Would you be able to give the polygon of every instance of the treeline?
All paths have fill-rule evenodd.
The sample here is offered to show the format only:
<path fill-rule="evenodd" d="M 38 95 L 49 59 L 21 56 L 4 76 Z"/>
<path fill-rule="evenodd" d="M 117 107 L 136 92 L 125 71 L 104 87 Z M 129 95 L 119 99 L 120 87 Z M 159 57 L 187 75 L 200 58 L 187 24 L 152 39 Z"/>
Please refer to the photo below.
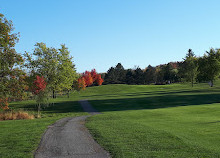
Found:
<path fill-rule="evenodd" d="M 125 69 L 120 62 L 115 67 L 111 67 L 107 72 L 108 73 L 103 73 L 104 80 L 104 84 L 137 84 L 135 85 L 144 84 L 167 84 L 181 82 L 190 82 L 192 85 L 196 82 L 209 82 L 210 86 L 213 86 L 213 81 L 219 77 L 220 69 L 220 49 L 211 49 L 205 53 L 202 57 L 197 57 L 191 49 L 189 49 L 183 61 L 177 62 L 170 62 L 166 64 L 159 65 L 154 67 L 150 65 L 143 69 L 138 67 L 134 69 Z"/>
<path fill-rule="evenodd" d="M 85 86 L 97 85 L 101 85 L 103 81 L 100 75 L 94 70 L 92 72 L 92 81 L 88 84 L 88 80 L 91 80 L 91 73 L 87 72 L 81 76 L 76 71 L 75 65 L 68 49 L 64 44 L 61 44 L 59 48 L 49 47 L 44 43 L 36 43 L 35 46 L 34 51 L 30 53 L 26 52 L 22 55 L 16 52 L 15 47 L 16 44 L 19 40 L 19 33 L 13 33 L 14 29 L 12 21 L 6 19 L 3 14 L 0 14 L 0 109 L 8 110 L 8 102 L 12 101 L 21 100 L 25 100 L 30 98 L 34 98 L 38 101 L 39 108 L 41 103 L 45 103 L 49 97 L 56 98 L 56 94 L 68 94 L 69 97 L 69 92 L 75 88 L 75 90 L 79 90 Z M 82 86 L 75 87 L 80 84 L 77 82 L 79 78 L 83 78 L 86 83 L 80 83 Z"/>

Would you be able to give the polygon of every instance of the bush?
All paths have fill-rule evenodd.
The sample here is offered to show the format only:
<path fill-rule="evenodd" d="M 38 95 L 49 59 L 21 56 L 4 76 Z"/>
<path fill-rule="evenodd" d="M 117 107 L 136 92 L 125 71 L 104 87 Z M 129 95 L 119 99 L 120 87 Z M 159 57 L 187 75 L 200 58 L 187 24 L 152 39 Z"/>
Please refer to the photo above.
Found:
<path fill-rule="evenodd" d="M 15 112 L 11 111 L 2 111 L 4 112 L 0 112 L 0 121 L 7 120 L 13 120 L 28 119 L 33 119 L 35 118 L 34 115 L 30 114 L 26 113 L 28 112 L 20 111 Z"/>

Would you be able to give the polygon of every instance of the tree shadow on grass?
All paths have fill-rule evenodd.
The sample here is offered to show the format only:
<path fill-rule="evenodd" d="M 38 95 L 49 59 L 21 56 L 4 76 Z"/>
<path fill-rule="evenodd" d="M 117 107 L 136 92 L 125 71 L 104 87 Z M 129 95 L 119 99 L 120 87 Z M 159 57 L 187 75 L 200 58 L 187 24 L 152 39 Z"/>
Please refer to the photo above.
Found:
<path fill-rule="evenodd" d="M 46 113 L 64 113 L 79 112 L 83 112 L 83 110 L 79 104 L 78 101 L 63 101 L 65 102 L 54 103 L 54 105 L 51 105 L 47 107 L 43 110 L 45 114 Z"/>
<path fill-rule="evenodd" d="M 58 102 L 53 104 L 51 103 L 47 105 L 41 105 L 42 109 L 41 111 L 45 113 L 64 113 L 79 112 L 83 112 L 82 108 L 81 107 L 78 102 L 79 101 L 60 101 Z M 11 108 L 14 109 L 23 109 L 25 111 L 37 111 L 37 105 L 35 101 L 33 99 L 33 101 L 25 103 L 19 102 L 14 103 Z M 56 100 L 55 98 L 54 103 Z"/>
<path fill-rule="evenodd" d="M 153 109 L 164 108 L 182 106 L 199 105 L 206 104 L 219 103 L 220 101 L 220 94 L 194 94 L 190 95 L 171 95 L 153 96 L 149 96 L 134 98 L 113 99 L 95 100 L 89 100 L 89 101 L 95 108 L 101 112 L 114 111 L 136 110 L 149 109 Z"/>
<path fill-rule="evenodd" d="M 82 98 L 86 98 L 101 97 L 110 97 L 127 96 L 132 97 L 144 95 L 169 95 L 176 94 L 189 93 L 194 94 L 201 93 L 205 93 L 212 92 L 210 93 L 216 92 L 220 93 L 220 90 L 216 89 L 202 89 L 198 90 L 173 90 L 169 91 L 165 90 L 155 91 L 139 92 L 129 93 L 110 94 L 103 94 L 99 95 L 101 94 L 90 95 L 82 96 Z"/>
<path fill-rule="evenodd" d="M 89 98 L 89 102 L 94 106 L 94 108 L 101 112 L 112 111 L 138 110 L 145 109 L 152 109 L 172 107 L 182 106 L 197 105 L 207 104 L 218 103 L 220 102 L 220 89 L 203 89 L 201 90 L 181 90 L 175 91 L 177 90 L 167 91 L 163 90 L 151 92 L 138 92 L 118 94 L 112 94 L 92 95 L 84 96 L 80 98 Z M 54 104 L 41 110 L 45 113 L 62 113 L 81 112 L 83 111 L 78 101 L 62 101 Z M 33 103 L 21 104 L 23 109 L 28 110 L 32 110 L 36 111 L 36 102 L 31 102 Z M 15 103 L 14 107 L 19 105 L 19 103 Z"/>

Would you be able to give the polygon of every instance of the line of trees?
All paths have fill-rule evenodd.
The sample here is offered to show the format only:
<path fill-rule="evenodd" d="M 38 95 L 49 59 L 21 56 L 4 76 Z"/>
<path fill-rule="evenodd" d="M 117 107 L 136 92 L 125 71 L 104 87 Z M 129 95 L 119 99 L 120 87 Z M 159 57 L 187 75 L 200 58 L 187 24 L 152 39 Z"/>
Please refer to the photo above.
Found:
<path fill-rule="evenodd" d="M 45 43 L 36 43 L 33 53 L 26 52 L 22 55 L 15 51 L 15 46 L 19 39 L 19 33 L 13 33 L 14 29 L 12 21 L 6 19 L 3 14 L 0 14 L 0 109 L 7 110 L 10 101 L 27 99 L 32 96 L 32 97 L 36 97 L 36 100 L 42 100 L 51 96 L 56 99 L 56 92 L 69 92 L 73 87 L 73 83 L 78 80 L 79 74 L 76 73 L 76 69 L 69 51 L 67 47 L 62 44 L 59 49 L 51 47 L 47 47 Z M 42 89 L 42 93 L 37 93 L 36 86 L 37 81 L 41 79 L 42 76 L 43 82 L 46 86 Z"/>
<path fill-rule="evenodd" d="M 212 48 L 203 55 L 205 56 L 199 57 L 195 56 L 194 52 L 190 48 L 188 51 L 183 61 L 177 62 L 170 62 L 166 64 L 159 65 L 154 67 L 150 65 L 143 70 L 141 68 L 137 67 L 133 69 L 125 69 L 120 62 L 114 67 L 109 68 L 108 72 L 103 74 L 104 78 L 104 84 L 161 84 L 167 84 L 181 82 L 190 82 L 193 87 L 195 82 L 208 82 L 212 88 L 214 80 L 218 78 L 220 73 L 220 49 L 214 49 Z"/>

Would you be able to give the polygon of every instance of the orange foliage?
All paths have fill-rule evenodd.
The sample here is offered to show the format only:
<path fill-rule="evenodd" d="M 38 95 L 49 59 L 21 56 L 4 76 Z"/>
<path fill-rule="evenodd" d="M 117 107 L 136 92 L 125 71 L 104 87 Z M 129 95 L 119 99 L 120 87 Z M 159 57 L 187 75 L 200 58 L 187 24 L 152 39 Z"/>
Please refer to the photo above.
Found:
<path fill-rule="evenodd" d="M 6 112 L 0 113 L 0 121 L 5 120 L 11 120 L 26 119 L 34 119 L 35 118 L 34 115 L 31 115 L 26 112 L 22 112 L 20 111 L 18 112 Z"/>
<path fill-rule="evenodd" d="M 87 71 L 86 70 L 84 74 L 83 72 L 83 77 L 85 80 L 86 86 L 91 86 L 93 83 L 93 79 L 91 73 L 92 72 Z"/>
<path fill-rule="evenodd" d="M 82 89 L 85 90 L 86 84 L 85 79 L 86 78 L 82 77 L 78 79 L 78 89 Z"/>
<path fill-rule="evenodd" d="M 98 86 L 102 85 L 103 81 L 103 79 L 102 79 L 100 74 L 97 74 L 97 73 L 95 69 L 93 69 L 90 71 L 92 72 L 86 71 L 81 75 L 83 76 L 78 79 L 78 89 L 85 89 L 86 85 L 87 87 L 93 85 L 98 85 Z"/>
<path fill-rule="evenodd" d="M 91 74 L 93 81 L 94 82 L 95 82 L 97 78 L 97 73 L 95 69 L 93 69 L 91 70 Z"/>
<path fill-rule="evenodd" d="M 0 108 L 4 110 L 5 110 L 9 109 L 8 105 L 9 105 L 7 96 L 6 98 L 0 98 Z"/>
<path fill-rule="evenodd" d="M 101 75 L 99 73 L 97 76 L 96 82 L 98 86 L 103 85 L 101 84 L 105 81 L 101 78 Z"/>

